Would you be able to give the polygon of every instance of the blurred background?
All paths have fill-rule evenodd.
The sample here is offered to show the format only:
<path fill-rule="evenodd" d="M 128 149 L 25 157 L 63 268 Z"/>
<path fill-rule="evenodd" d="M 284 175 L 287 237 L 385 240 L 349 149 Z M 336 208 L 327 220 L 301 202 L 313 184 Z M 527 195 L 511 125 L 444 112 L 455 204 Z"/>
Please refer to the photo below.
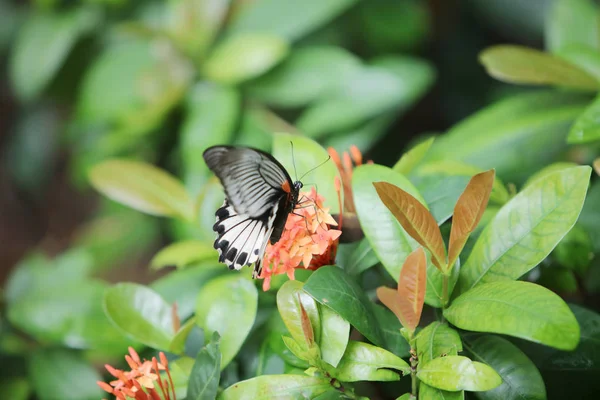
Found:
<path fill-rule="evenodd" d="M 514 126 L 510 111 L 488 126 L 507 128 L 497 135 L 503 147 L 463 150 L 461 139 L 440 142 L 437 150 L 482 168 L 496 167 L 498 176 L 510 189 L 520 188 L 529 176 L 554 161 L 589 163 L 598 153 L 598 145 L 570 146 L 565 141 L 570 125 L 593 96 L 579 93 L 536 94 L 540 89 L 505 84 L 491 78 L 477 59 L 481 51 L 494 44 L 511 43 L 541 49 L 547 48 L 546 21 L 553 0 L 128 0 L 0 0 L 0 278 L 4 289 L 0 347 L 2 354 L 0 379 L 10 382 L 11 399 L 27 398 L 32 389 L 25 376 L 27 360 L 22 354 L 35 342 L 52 351 L 56 347 L 96 349 L 85 358 L 97 363 L 121 355 L 127 343 L 120 335 L 106 335 L 98 326 L 78 325 L 74 315 L 104 317 L 99 305 L 107 281 L 155 282 L 163 273 L 147 269 L 152 256 L 168 243 L 193 238 L 212 241 L 213 231 L 190 224 L 148 216 L 111 202 L 92 189 L 87 176 L 91 167 L 103 160 L 118 157 L 147 161 L 180 177 L 192 195 L 209 196 L 202 190 L 210 176 L 201 155 L 206 146 L 223 143 L 245 144 L 269 150 L 272 132 L 301 133 L 341 152 L 356 144 L 366 158 L 391 167 L 404 152 L 422 139 L 453 130 L 456 124 L 501 100 L 520 96 L 525 107 L 535 98 L 537 106 L 519 115 Z M 570 272 L 546 275 L 537 268 L 535 277 L 562 294 L 597 309 L 600 286 L 600 264 L 589 280 L 571 271 L 589 266 L 588 254 L 600 248 L 600 229 L 582 229 L 600 223 L 600 214 L 586 203 L 587 220 L 569 239 L 567 255 L 574 248 L 585 256 Z M 59 384 L 30 371 L 38 397 L 42 390 Z M 85 275 L 100 279 L 78 284 L 75 291 L 62 290 L 66 281 L 75 281 Z M 48 369 L 57 353 L 44 353 L 35 365 Z M 509 134 L 520 130 L 528 132 L 522 142 Z M 213 201 L 204 212 L 212 226 Z M 489 133 L 483 128 L 472 137 Z M 46 318 L 51 305 L 52 321 Z"/>

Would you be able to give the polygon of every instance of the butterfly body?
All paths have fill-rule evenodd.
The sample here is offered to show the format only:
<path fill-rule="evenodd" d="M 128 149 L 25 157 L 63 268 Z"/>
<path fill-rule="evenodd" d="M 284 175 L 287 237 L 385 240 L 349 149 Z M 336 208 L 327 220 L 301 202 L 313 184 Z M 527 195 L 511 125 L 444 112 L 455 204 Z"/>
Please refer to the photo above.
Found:
<path fill-rule="evenodd" d="M 243 266 L 255 263 L 253 277 L 259 276 L 261 269 L 261 262 L 268 242 L 274 244 L 281 238 L 288 216 L 296 206 L 302 185 L 300 181 L 293 182 L 286 170 L 273 156 L 260 150 L 248 147 L 222 146 L 213 146 L 204 151 L 203 157 L 208 167 L 217 175 L 223 186 L 226 196 L 224 203 L 216 212 L 216 222 L 212 228 L 218 234 L 214 244 L 220 255 L 219 261 L 225 263 L 231 269 L 239 269 Z"/>

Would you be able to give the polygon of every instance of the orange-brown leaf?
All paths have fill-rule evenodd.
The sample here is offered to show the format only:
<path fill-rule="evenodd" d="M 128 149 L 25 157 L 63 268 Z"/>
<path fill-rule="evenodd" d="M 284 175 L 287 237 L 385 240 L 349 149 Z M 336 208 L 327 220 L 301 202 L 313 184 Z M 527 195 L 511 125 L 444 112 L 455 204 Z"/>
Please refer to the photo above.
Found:
<path fill-rule="evenodd" d="M 455 205 L 451 229 L 448 252 L 448 268 L 452 267 L 464 247 L 468 238 L 471 233 L 477 226 L 487 206 L 493 185 L 495 176 L 495 170 L 488 170 L 472 177 L 468 184 Z"/>
<path fill-rule="evenodd" d="M 406 328 L 412 331 L 418 326 L 420 319 L 424 302 L 426 287 L 426 268 L 427 262 L 425 253 L 422 247 L 418 247 L 406 259 L 401 270 L 398 283 L 399 307 L 406 320 Z"/>
<path fill-rule="evenodd" d="M 382 287 L 377 288 L 376 293 L 379 300 L 389 309 L 394 313 L 402 325 L 402 326 L 407 327 L 407 321 L 400 306 L 400 298 L 397 290 L 382 286 Z"/>
<path fill-rule="evenodd" d="M 300 294 L 298 294 L 298 303 L 300 307 L 301 315 L 301 324 L 305 340 L 309 348 L 314 344 L 314 334 L 311 322 L 307 312 L 302 303 L 300 298 Z"/>
<path fill-rule="evenodd" d="M 438 226 L 434 218 L 428 210 L 414 197 L 398 187 L 392 184 L 385 182 L 373 182 L 374 185 L 380 198 L 386 206 L 398 220 L 406 232 L 418 242 L 432 253 L 432 262 L 438 269 L 442 270 L 446 263 L 446 255 L 445 246 Z"/>
<path fill-rule="evenodd" d="M 600 158 L 597 158 L 593 163 L 594 168 L 597 174 L 600 175 Z"/>

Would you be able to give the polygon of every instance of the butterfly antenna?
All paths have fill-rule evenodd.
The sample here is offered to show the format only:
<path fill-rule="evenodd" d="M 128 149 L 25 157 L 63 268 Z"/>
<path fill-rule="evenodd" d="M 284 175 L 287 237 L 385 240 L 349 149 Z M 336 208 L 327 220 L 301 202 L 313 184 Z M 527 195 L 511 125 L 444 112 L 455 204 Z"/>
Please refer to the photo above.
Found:
<path fill-rule="evenodd" d="M 296 168 L 294 155 L 293 142 L 290 140 L 292 156 L 292 159 L 296 181 L 298 181 L 298 177 Z"/>
<path fill-rule="evenodd" d="M 331 156 L 327 156 L 329 157 L 324 161 L 315 167 L 311 169 L 305 173 L 300 177 L 300 180 L 302 180 L 302 178 L 311 172 L 315 170 L 323 165 L 328 162 L 331 158 Z"/>

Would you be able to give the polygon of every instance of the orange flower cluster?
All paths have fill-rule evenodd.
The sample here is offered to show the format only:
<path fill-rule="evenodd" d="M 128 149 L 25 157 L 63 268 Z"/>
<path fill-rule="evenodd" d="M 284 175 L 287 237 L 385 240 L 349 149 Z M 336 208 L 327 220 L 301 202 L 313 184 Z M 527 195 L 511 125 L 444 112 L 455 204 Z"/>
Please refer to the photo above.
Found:
<path fill-rule="evenodd" d="M 139 356 L 133 348 L 129 347 L 129 354 L 124 357 L 132 371 L 125 371 L 116 369 L 109 365 L 105 365 L 108 372 L 117 379 L 108 384 L 104 382 L 98 381 L 97 383 L 103 390 L 114 395 L 117 399 L 124 400 L 130 399 L 141 400 L 176 400 L 174 386 L 168 366 L 168 362 L 163 352 L 159 352 L 160 362 L 154 356 L 151 361 L 147 360 L 141 361 Z M 160 374 L 160 371 L 165 371 L 168 379 L 163 379 Z"/>
<path fill-rule="evenodd" d="M 331 263 L 331 257 L 323 257 L 331 254 L 337 246 L 337 240 L 341 234 L 340 230 L 330 229 L 330 226 L 338 226 L 329 212 L 329 208 L 323 208 L 324 198 L 316 193 L 313 187 L 310 192 L 304 192 L 300 194 L 301 204 L 294 210 L 294 214 L 289 214 L 281 239 L 276 243 L 267 245 L 263 262 L 264 267 L 259 278 L 263 279 L 263 291 L 269 290 L 272 276 L 286 273 L 290 279 L 294 279 L 294 270 L 302 264 L 304 268 L 315 269 L 325 264 L 319 262 Z"/>

